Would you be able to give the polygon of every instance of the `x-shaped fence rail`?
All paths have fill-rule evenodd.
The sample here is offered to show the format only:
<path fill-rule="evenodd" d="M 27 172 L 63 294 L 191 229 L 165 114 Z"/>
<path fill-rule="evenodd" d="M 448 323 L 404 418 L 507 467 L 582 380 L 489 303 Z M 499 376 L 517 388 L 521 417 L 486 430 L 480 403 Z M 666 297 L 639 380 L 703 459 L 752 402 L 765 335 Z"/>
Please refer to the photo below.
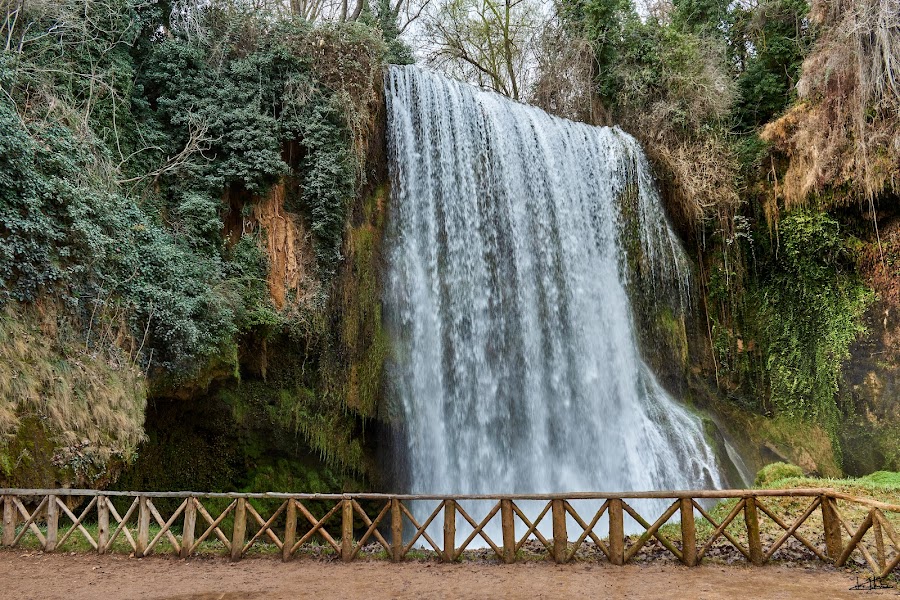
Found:
<path fill-rule="evenodd" d="M 697 565 L 717 543 L 731 546 L 755 566 L 768 562 L 793 538 L 820 560 L 842 566 L 857 552 L 877 576 L 884 577 L 900 566 L 900 536 L 896 530 L 900 507 L 825 489 L 678 491 L 609 494 L 424 496 L 420 495 L 156 492 L 129 492 L 84 490 L 0 489 L 3 515 L 0 546 L 21 546 L 26 538 L 46 552 L 55 551 L 79 534 L 93 550 L 101 554 L 123 547 L 141 558 L 155 551 L 164 538 L 173 554 L 190 557 L 208 540 L 217 539 L 233 560 L 238 560 L 257 544 L 276 547 L 284 561 L 292 559 L 306 544 L 316 541 L 346 561 L 353 561 L 367 544 L 377 543 L 392 560 L 401 561 L 416 548 L 431 547 L 442 561 L 455 561 L 478 538 L 504 562 L 515 562 L 530 539 L 540 543 L 537 548 L 558 563 L 572 561 L 589 540 L 611 564 L 622 565 L 632 561 L 652 538 L 686 566 Z M 652 523 L 632 506 L 635 500 L 671 501 Z M 636 536 L 625 536 L 626 514 L 644 531 Z M 428 532 L 441 516 L 443 536 L 439 543 Z M 493 540 L 485 529 L 498 519 L 502 539 Z M 457 520 L 471 530 L 463 540 L 457 534 Z M 470 513 L 474 507 L 490 507 L 479 520 Z M 710 510 L 710 502 L 719 500 L 729 502 L 717 511 Z M 704 524 L 702 544 L 698 542 L 698 517 Z M 571 541 L 568 527 L 577 524 L 577 537 Z M 548 520 L 550 539 L 538 527 Z M 678 523 L 664 532 L 664 525 L 677 519 Z M 532 510 L 533 520 L 523 508 L 525 502 Z M 777 533 L 761 535 L 762 526 Z M 605 531 L 597 531 L 605 516 Z"/>

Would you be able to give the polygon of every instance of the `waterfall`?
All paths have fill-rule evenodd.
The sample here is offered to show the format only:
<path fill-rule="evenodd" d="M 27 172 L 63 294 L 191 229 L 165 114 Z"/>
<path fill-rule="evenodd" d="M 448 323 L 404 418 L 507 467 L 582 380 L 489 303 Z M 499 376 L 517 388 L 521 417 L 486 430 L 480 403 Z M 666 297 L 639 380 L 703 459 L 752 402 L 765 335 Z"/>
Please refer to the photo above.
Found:
<path fill-rule="evenodd" d="M 387 240 L 387 271 L 383 301 L 395 348 L 387 386 L 404 422 L 409 491 L 420 493 L 518 493 L 713 488 L 723 485 L 715 454 L 705 439 L 701 420 L 670 397 L 641 358 L 629 291 L 629 264 L 637 263 L 661 298 L 686 303 L 690 264 L 665 216 L 644 155 L 635 140 L 619 129 L 578 124 L 412 66 L 390 68 L 386 76 L 389 165 L 392 183 Z M 633 231 L 638 258 L 628 263 L 628 231 Z"/>

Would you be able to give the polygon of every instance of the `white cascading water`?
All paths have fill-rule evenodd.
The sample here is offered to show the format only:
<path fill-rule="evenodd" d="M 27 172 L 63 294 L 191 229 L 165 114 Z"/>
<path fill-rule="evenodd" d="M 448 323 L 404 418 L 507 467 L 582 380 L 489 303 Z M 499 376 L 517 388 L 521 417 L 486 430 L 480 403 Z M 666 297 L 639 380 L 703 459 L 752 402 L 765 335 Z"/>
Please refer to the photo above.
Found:
<path fill-rule="evenodd" d="M 631 192 L 633 228 L 639 238 L 642 266 L 676 305 L 689 286 L 689 265 L 664 213 L 645 158 L 636 141 L 618 129 L 578 124 L 412 66 L 390 68 L 386 76 L 389 165 L 393 184 L 389 218 L 385 308 L 396 348 L 387 385 L 405 420 L 408 491 L 416 493 L 530 493 L 715 488 L 723 483 L 715 454 L 704 437 L 701 420 L 669 397 L 641 358 L 629 296 L 622 201 Z"/>

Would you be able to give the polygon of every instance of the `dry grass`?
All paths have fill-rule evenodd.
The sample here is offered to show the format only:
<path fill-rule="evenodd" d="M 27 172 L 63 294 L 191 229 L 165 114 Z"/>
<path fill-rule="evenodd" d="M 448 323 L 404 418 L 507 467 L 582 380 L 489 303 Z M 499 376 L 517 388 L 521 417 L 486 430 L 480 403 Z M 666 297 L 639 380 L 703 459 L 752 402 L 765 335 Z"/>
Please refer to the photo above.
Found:
<path fill-rule="evenodd" d="M 900 0 L 819 0 L 813 3 L 811 16 L 819 25 L 821 34 L 812 52 L 803 65 L 803 73 L 797 89 L 802 100 L 785 115 L 765 128 L 763 134 L 788 159 L 788 168 L 777 190 L 787 208 L 807 203 L 815 195 L 829 193 L 826 206 L 844 205 L 861 199 L 870 201 L 886 191 L 900 189 L 900 41 Z"/>
<path fill-rule="evenodd" d="M 71 325 L 55 309 L 38 306 L 25 308 L 8 305 L 0 314 L 0 451 L 17 433 L 24 419 L 35 417 L 47 428 L 56 449 L 54 462 L 61 466 L 87 460 L 99 466 L 104 465 L 113 455 L 128 456 L 143 438 L 143 424 L 146 399 L 143 374 L 126 357 L 110 352 L 89 351 L 82 343 L 70 341 Z"/>
<path fill-rule="evenodd" d="M 729 117 L 736 94 L 734 81 L 727 70 L 724 46 L 709 39 L 684 35 L 670 38 L 663 35 L 659 43 L 666 45 L 662 58 L 653 67 L 655 74 L 654 86 L 646 87 L 646 74 L 637 68 L 623 69 L 623 82 L 617 120 L 640 140 L 649 157 L 656 165 L 669 211 L 683 230 L 697 229 L 704 221 L 713 221 L 728 234 L 732 228 L 731 221 L 741 201 L 736 187 L 738 162 L 725 136 L 727 129 L 724 124 Z M 666 12 L 666 8 L 660 5 L 655 10 Z"/>
<path fill-rule="evenodd" d="M 656 144 L 645 144 L 648 156 L 660 166 L 661 179 L 668 197 L 668 207 L 674 219 L 679 223 L 696 226 L 705 220 L 716 220 L 727 235 L 733 227 L 732 220 L 741 202 L 735 182 L 737 168 L 737 161 L 724 137 L 710 135 L 689 139 L 679 139 L 675 136 L 665 137 Z"/>

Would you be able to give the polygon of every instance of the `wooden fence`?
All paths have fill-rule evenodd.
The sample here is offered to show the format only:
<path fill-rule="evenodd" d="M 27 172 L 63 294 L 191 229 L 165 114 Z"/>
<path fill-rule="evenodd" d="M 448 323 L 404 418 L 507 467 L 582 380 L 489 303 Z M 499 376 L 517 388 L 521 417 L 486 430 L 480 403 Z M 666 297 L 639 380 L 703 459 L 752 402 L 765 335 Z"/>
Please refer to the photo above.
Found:
<path fill-rule="evenodd" d="M 828 489 L 682 491 L 630 493 L 589 493 L 558 495 L 510 495 L 424 496 L 420 495 L 144 492 L 80 490 L 1 489 L 3 515 L 0 546 L 17 547 L 28 537 L 47 553 L 59 548 L 73 535 L 80 535 L 98 554 L 109 552 L 116 541 L 124 539 L 137 558 L 151 554 L 165 537 L 173 552 L 185 558 L 197 552 L 204 540 L 218 539 L 233 561 L 241 559 L 254 545 L 274 545 L 285 562 L 314 539 L 345 561 L 353 561 L 366 544 L 378 544 L 392 561 L 400 561 L 426 543 L 442 561 L 456 561 L 478 536 L 504 563 L 515 562 L 527 541 L 536 539 L 542 552 L 557 563 L 570 562 L 589 539 L 606 560 L 615 565 L 627 564 L 653 538 L 686 566 L 698 565 L 714 544 L 729 544 L 754 566 L 766 563 L 792 537 L 819 559 L 842 567 L 856 551 L 879 578 L 887 575 L 900 565 L 900 537 L 890 519 L 900 516 L 900 506 L 850 496 Z M 642 499 L 668 500 L 668 507 L 651 524 L 629 502 Z M 713 517 L 709 501 L 730 499 L 735 503 L 726 516 Z M 479 521 L 463 508 L 462 503 L 477 501 L 491 509 Z M 625 536 L 626 514 L 645 530 L 638 536 Z M 786 501 L 806 508 L 797 516 L 777 510 Z M 442 540 L 436 541 L 427 531 L 442 518 Z M 502 539 L 493 540 L 484 529 L 490 524 L 495 528 L 498 517 Z M 681 536 L 663 534 L 663 526 L 673 518 L 681 518 L 673 530 Z M 461 541 L 457 535 L 457 522 L 467 523 L 472 531 Z M 521 505 L 543 506 L 534 519 L 528 517 Z M 427 504 L 427 518 L 416 518 L 413 504 Z M 696 517 L 709 522 L 699 543 Z M 548 520 L 553 533 L 548 539 L 537 527 Z M 572 504 L 595 506 L 583 517 Z M 761 523 L 778 533 L 761 535 Z M 606 531 L 595 531 L 605 514 Z M 576 533 L 567 529 L 571 522 L 578 523 Z M 802 526 L 814 531 L 801 534 Z M 156 505 L 171 507 L 161 512 Z M 268 511 L 253 506 L 270 506 Z"/>

